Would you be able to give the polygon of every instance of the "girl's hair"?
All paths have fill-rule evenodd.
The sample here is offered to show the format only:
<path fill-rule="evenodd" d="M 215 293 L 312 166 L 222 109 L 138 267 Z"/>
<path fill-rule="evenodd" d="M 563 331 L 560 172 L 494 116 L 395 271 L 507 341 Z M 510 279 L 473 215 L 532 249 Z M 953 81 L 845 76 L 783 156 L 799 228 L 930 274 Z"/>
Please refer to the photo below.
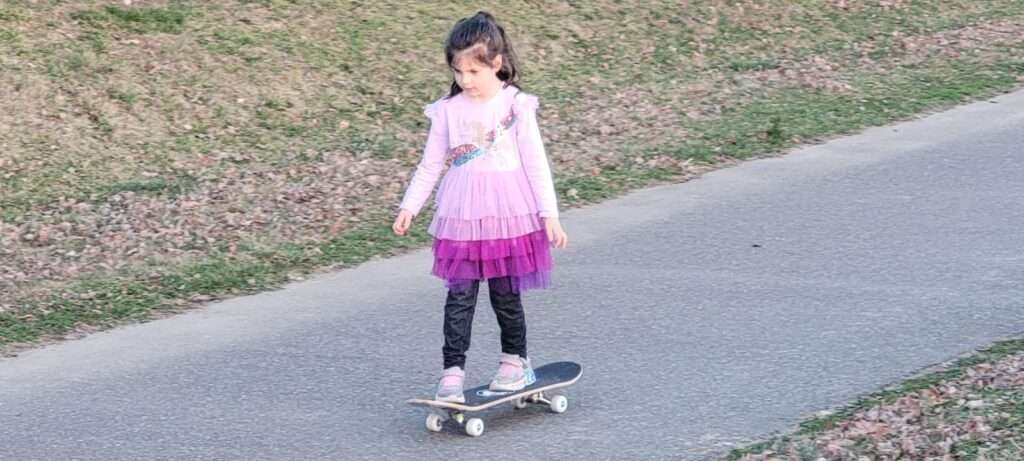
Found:
<path fill-rule="evenodd" d="M 490 66 L 498 55 L 502 56 L 502 62 L 501 67 L 497 73 L 497 77 L 508 85 L 512 85 L 518 88 L 517 81 L 518 75 L 515 54 L 503 28 L 499 25 L 493 15 L 484 11 L 479 11 L 475 16 L 459 19 L 447 37 L 445 50 L 448 67 L 452 68 L 457 54 L 471 48 L 478 47 L 474 52 L 474 56 L 478 61 Z M 462 88 L 453 80 L 448 97 L 453 97 L 462 92 Z"/>

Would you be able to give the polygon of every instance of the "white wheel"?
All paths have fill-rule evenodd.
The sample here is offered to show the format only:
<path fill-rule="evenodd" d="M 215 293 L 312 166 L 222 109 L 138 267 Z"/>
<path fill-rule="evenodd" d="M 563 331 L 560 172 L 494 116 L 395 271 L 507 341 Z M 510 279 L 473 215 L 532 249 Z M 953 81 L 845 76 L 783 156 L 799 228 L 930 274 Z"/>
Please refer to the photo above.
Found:
<path fill-rule="evenodd" d="M 550 401 L 550 408 L 552 412 L 557 413 L 562 413 L 566 411 L 568 406 L 568 400 L 565 396 L 557 395 L 552 397 Z"/>
<path fill-rule="evenodd" d="M 524 409 L 528 406 L 528 402 L 527 398 L 519 398 L 512 401 L 512 405 L 517 409 Z"/>
<path fill-rule="evenodd" d="M 425 424 L 428 431 L 435 432 L 439 432 L 442 430 L 444 421 L 440 414 L 430 413 L 426 418 Z"/>
<path fill-rule="evenodd" d="M 482 435 L 484 431 L 484 423 L 481 419 L 477 418 L 471 418 L 466 422 L 465 427 L 465 431 L 467 435 L 474 437 L 478 437 Z"/>

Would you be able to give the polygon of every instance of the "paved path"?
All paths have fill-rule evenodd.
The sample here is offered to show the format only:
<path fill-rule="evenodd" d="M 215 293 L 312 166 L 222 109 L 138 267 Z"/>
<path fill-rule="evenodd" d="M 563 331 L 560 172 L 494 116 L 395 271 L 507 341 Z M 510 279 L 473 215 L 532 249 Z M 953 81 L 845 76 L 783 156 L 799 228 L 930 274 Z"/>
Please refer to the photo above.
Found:
<path fill-rule="evenodd" d="M 789 427 L 812 412 L 833 407 L 960 353 L 1024 331 L 1024 91 L 944 113 L 799 150 L 783 158 L 749 162 L 685 184 L 649 189 L 594 207 L 564 213 L 573 247 L 557 254 L 556 290 L 527 296 L 531 351 L 537 362 L 571 359 L 584 363 L 585 377 L 571 390 L 569 412 L 553 416 L 540 409 L 514 412 L 506 406 L 487 415 L 487 434 L 475 440 L 452 431 L 434 435 L 423 430 L 423 410 L 405 405 L 404 399 L 429 391 L 439 371 L 442 288 L 427 274 L 429 251 L 372 263 L 260 295 L 236 299 L 173 318 L 98 334 L 0 361 L 0 460 L 181 460 L 448 459 L 704 459 L 729 447 Z M 498 335 L 483 292 L 468 371 L 474 384 L 490 377 L 496 364 Z"/>

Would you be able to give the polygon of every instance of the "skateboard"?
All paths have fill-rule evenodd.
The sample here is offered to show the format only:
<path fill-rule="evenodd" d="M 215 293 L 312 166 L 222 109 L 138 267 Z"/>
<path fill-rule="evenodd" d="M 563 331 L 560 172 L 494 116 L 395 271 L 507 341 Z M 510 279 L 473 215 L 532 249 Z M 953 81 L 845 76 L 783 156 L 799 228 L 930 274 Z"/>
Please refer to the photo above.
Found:
<path fill-rule="evenodd" d="M 485 410 L 507 402 L 517 409 L 522 409 L 531 404 L 545 404 L 553 413 L 564 413 L 568 407 L 568 398 L 563 395 L 548 395 L 550 391 L 568 386 L 576 382 L 582 376 L 582 366 L 573 362 L 555 362 L 534 368 L 536 382 L 518 391 L 501 392 L 489 390 L 488 384 L 464 390 L 465 403 L 448 402 L 431 399 L 414 399 L 407 401 L 411 405 L 429 407 L 431 411 L 426 418 L 426 428 L 432 432 L 441 432 L 446 421 L 454 421 L 463 427 L 466 434 L 476 438 L 484 433 L 484 421 L 479 418 L 467 418 L 467 413 L 473 413 Z"/>

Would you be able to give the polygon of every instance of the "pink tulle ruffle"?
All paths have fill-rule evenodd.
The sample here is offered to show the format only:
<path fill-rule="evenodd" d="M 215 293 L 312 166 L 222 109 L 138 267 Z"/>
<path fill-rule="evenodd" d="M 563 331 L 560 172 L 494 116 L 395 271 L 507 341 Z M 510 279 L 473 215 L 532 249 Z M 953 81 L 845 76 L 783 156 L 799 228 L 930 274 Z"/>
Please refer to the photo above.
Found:
<path fill-rule="evenodd" d="M 536 213 L 526 214 L 526 215 L 503 217 L 490 216 L 478 219 L 463 219 L 435 214 L 428 230 L 430 234 L 439 239 L 463 241 L 506 239 L 527 235 L 542 229 L 543 225 Z"/>

